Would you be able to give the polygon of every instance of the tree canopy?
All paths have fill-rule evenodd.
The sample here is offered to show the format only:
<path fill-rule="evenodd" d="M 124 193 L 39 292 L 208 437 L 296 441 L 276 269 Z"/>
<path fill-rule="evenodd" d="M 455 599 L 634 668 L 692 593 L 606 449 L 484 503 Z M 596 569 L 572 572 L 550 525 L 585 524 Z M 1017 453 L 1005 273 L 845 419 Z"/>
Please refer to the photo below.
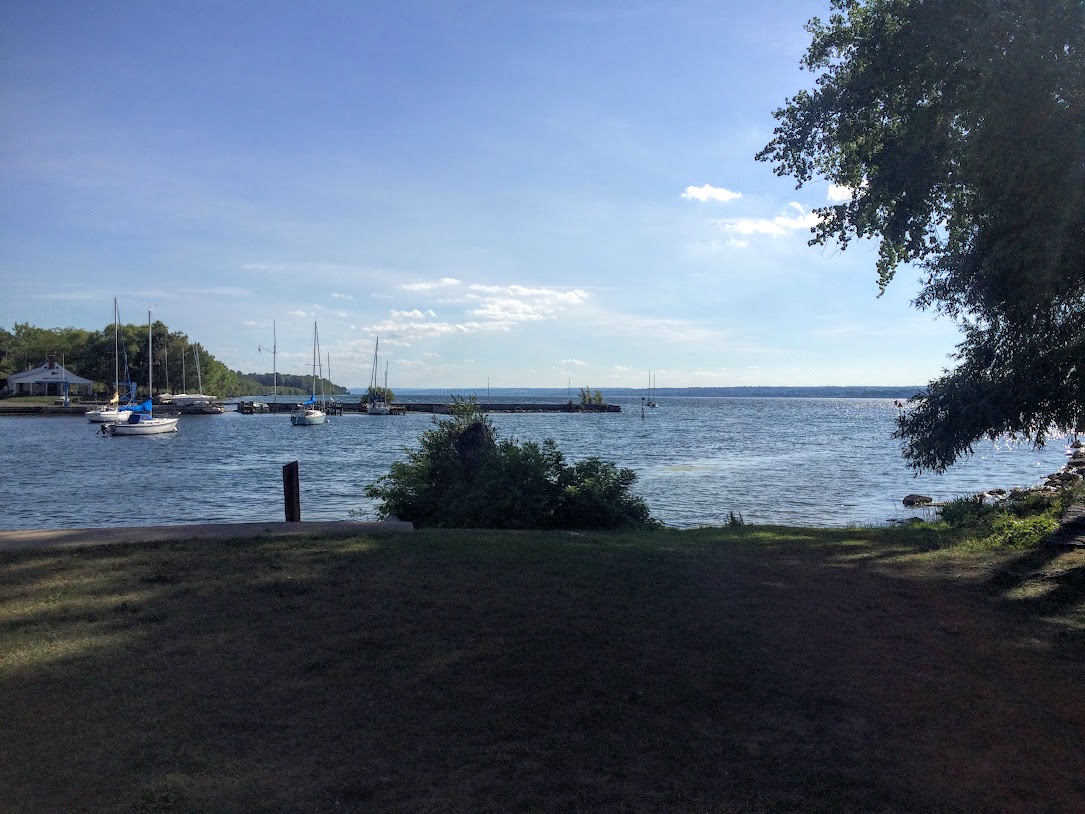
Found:
<path fill-rule="evenodd" d="M 72 372 L 112 388 L 114 375 L 114 328 L 112 323 L 98 331 L 69 328 L 45 329 L 17 322 L 11 332 L 0 326 L 0 379 L 38 365 L 54 353 Z M 267 394 L 273 389 L 273 374 L 245 374 L 230 369 L 182 332 L 170 331 L 164 323 L 157 321 L 152 324 L 155 392 L 195 391 L 202 380 L 203 392 L 220 397 Z M 145 389 L 147 381 L 147 324 L 120 324 L 119 328 L 120 348 L 120 377 Z M 280 393 L 308 394 L 311 388 L 311 376 L 278 373 L 277 378 Z M 324 379 L 325 392 L 329 394 L 345 394 L 347 389 Z M 198 356 L 199 376 L 196 368 Z"/>
<path fill-rule="evenodd" d="M 813 90 L 802 90 L 774 114 L 779 122 L 772 141 L 756 156 L 802 185 L 817 177 L 850 189 L 850 200 L 819 209 L 811 244 L 847 247 L 854 238 L 878 240 L 877 281 L 882 292 L 903 264 L 921 271 L 921 288 L 914 304 L 956 320 L 965 336 L 956 353 L 957 368 L 945 372 L 901 414 L 897 435 L 904 443 L 904 456 L 913 468 L 942 471 L 983 437 L 1011 433 L 1041 444 L 1052 429 L 1066 431 L 1085 422 L 1085 4 L 1081 0 L 832 0 L 833 12 L 826 23 L 815 17 L 806 26 L 813 38 L 802 64 L 817 76 Z"/>

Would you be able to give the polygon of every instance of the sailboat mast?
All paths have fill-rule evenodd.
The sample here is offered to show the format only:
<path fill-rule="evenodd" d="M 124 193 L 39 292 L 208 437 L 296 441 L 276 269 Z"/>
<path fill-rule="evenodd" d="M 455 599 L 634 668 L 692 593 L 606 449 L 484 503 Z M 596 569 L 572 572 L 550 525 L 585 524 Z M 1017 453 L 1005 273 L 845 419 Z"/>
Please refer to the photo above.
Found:
<path fill-rule="evenodd" d="M 372 369 L 372 381 L 371 383 L 373 391 L 376 391 L 379 385 L 378 375 L 379 343 L 379 335 L 375 342 L 375 346 Z M 371 399 L 375 397 L 375 392 L 371 397 Z"/>
<path fill-rule="evenodd" d="M 313 360 L 312 367 L 313 374 L 312 385 L 312 395 L 315 402 L 317 367 L 317 335 L 317 324 L 314 320 Z"/>
<path fill-rule="evenodd" d="M 118 398 L 118 406 L 119 404 L 119 316 L 117 300 L 114 296 L 114 316 L 115 338 L 115 392 Z"/>
<path fill-rule="evenodd" d="M 202 380 L 202 374 L 198 349 L 199 347 L 198 342 L 193 348 L 194 359 L 196 363 L 197 368 L 198 380 L 199 394 L 203 395 Z"/>
<path fill-rule="evenodd" d="M 277 343 L 276 324 L 273 318 L 273 347 L 272 351 L 273 355 L 273 397 L 275 402 L 277 403 Z"/>
<path fill-rule="evenodd" d="M 152 311 L 148 309 L 148 399 L 152 398 L 153 394 L 153 374 L 152 351 Z"/>

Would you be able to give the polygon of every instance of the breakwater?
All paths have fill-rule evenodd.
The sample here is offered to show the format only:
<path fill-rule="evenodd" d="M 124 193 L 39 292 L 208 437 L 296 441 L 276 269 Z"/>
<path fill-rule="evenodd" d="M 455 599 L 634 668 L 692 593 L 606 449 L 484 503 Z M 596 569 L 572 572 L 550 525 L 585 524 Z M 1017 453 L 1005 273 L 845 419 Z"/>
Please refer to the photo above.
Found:
<path fill-rule="evenodd" d="M 564 403 L 510 402 L 480 402 L 479 407 L 486 413 L 606 413 L 621 412 L 621 406 L 614 404 L 580 404 L 569 401 Z M 237 403 L 237 412 L 248 415 L 260 413 L 288 413 L 302 406 L 296 403 L 276 402 L 267 403 L 242 401 Z M 392 414 L 423 413 L 448 414 L 450 405 L 446 402 L 398 402 L 392 405 Z M 334 414 L 357 413 L 366 413 L 366 405 L 362 402 L 336 402 L 329 405 L 329 412 Z"/>

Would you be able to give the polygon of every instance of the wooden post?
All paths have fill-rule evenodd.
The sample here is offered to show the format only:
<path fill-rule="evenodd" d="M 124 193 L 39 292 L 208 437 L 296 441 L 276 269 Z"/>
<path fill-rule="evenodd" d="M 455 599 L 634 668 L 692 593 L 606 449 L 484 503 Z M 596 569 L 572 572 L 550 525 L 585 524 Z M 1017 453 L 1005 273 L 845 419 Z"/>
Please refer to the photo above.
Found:
<path fill-rule="evenodd" d="M 299 462 L 294 461 L 283 466 L 283 485 L 285 504 L 285 522 L 301 522 L 300 495 Z"/>

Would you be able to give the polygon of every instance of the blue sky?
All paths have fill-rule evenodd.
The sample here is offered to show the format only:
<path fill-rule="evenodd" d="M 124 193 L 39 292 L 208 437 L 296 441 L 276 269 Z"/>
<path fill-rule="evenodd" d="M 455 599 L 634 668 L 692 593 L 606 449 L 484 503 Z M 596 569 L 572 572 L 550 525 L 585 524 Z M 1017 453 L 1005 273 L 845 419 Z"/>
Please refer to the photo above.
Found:
<path fill-rule="evenodd" d="M 772 111 L 813 79 L 798 66 L 808 40 L 803 23 L 827 12 L 828 0 L 774 0 L 770 3 L 704 2 L 273 2 L 5 3 L 0 16 L 0 325 L 105 327 L 116 295 L 124 321 L 141 323 L 148 308 L 234 369 L 268 371 L 275 321 L 280 372 L 306 373 L 314 318 L 337 383 L 364 387 L 378 334 L 394 387 L 645 386 L 650 369 L 663 386 L 922 384 L 940 373 L 960 337 L 951 322 L 911 308 L 918 273 L 906 269 L 879 300 L 872 247 L 808 248 L 810 210 L 835 192 L 823 181 L 799 189 L 752 157 L 772 136 Z"/>

